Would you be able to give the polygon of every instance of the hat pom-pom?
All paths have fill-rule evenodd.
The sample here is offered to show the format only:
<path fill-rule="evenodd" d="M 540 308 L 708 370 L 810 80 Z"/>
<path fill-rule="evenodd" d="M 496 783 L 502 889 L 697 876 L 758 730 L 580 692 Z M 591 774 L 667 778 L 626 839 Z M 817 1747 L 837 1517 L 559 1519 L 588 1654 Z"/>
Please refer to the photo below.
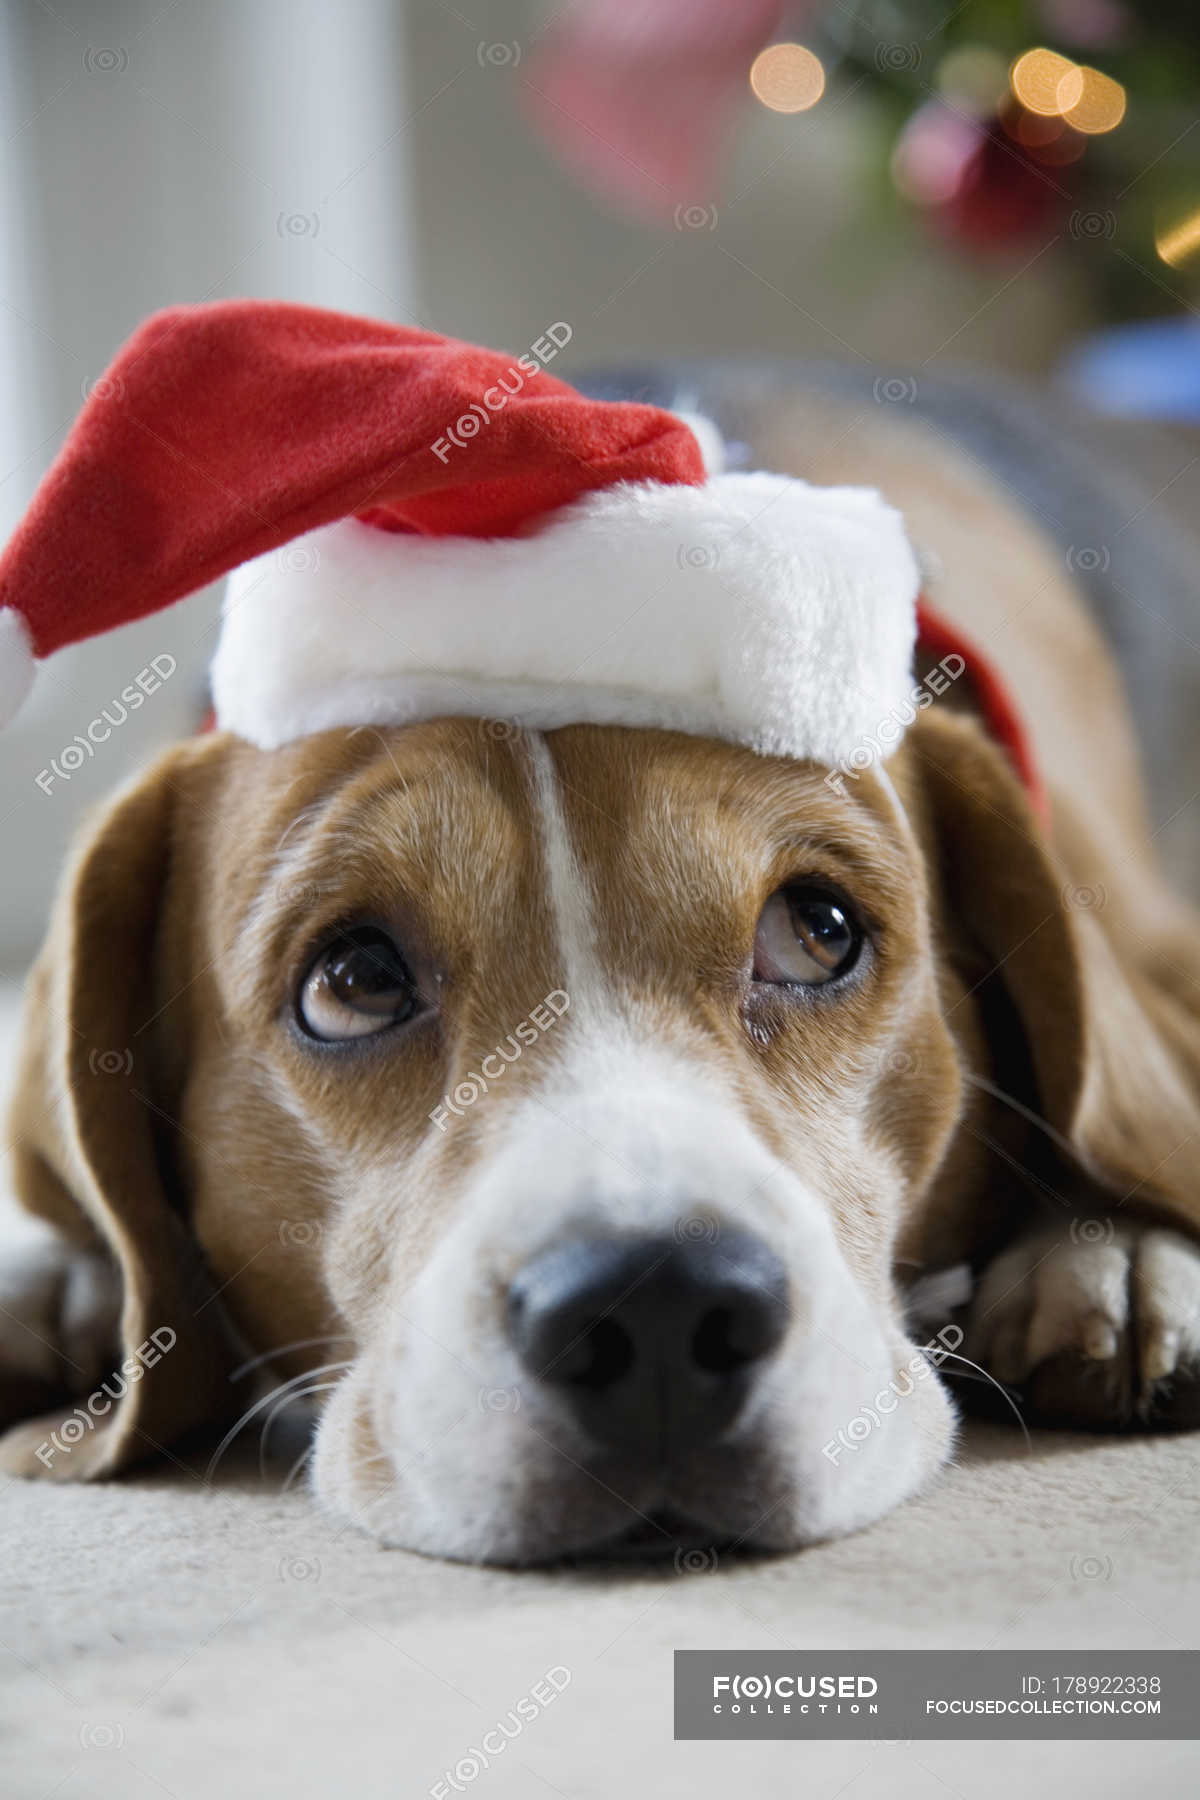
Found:
<path fill-rule="evenodd" d="M 32 686 L 36 667 L 32 643 L 28 628 L 21 614 L 10 608 L 0 608 L 0 728 L 4 727 L 17 714 Z"/>

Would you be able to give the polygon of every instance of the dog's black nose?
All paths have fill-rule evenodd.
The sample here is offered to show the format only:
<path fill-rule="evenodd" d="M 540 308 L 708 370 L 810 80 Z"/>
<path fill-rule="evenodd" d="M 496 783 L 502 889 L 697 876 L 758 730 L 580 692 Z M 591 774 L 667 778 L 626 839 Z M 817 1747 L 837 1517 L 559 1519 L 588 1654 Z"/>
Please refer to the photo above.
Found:
<path fill-rule="evenodd" d="M 656 1464 L 715 1439 L 733 1423 L 745 1400 L 756 1368 L 782 1339 L 788 1323 L 787 1277 L 780 1261 L 764 1242 L 749 1233 L 728 1231 L 705 1243 L 655 1236 L 572 1240 L 540 1256 L 520 1270 L 508 1294 L 509 1335 L 528 1371 L 568 1400 L 578 1421 L 593 1440 Z"/>

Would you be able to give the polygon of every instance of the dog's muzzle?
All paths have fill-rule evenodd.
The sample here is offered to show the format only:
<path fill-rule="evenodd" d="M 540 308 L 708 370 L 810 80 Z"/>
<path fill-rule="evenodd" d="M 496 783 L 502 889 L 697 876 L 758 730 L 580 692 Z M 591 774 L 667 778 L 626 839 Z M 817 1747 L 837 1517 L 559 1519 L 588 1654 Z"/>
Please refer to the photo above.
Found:
<path fill-rule="evenodd" d="M 712 1242 L 683 1242 L 657 1235 L 573 1239 L 539 1255 L 519 1272 L 508 1294 L 507 1322 L 510 1339 L 525 1369 L 566 1404 L 578 1425 L 596 1445 L 620 1451 L 647 1470 L 663 1468 L 684 1453 L 714 1444 L 735 1424 L 759 1370 L 784 1336 L 789 1318 L 787 1275 L 775 1253 L 755 1234 L 724 1231 Z"/>

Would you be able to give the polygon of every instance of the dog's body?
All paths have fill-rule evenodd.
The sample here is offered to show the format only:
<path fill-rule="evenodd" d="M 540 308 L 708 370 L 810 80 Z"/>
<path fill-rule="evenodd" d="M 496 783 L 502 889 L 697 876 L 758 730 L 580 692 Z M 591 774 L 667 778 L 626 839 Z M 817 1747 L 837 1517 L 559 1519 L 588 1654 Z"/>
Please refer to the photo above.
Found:
<path fill-rule="evenodd" d="M 580 725 L 538 735 L 471 720 L 319 735 L 266 754 L 222 733 L 180 746 L 115 802 L 80 850 L 30 987 L 27 1036 L 13 1114 L 17 1192 L 62 1241 L 6 1275 L 0 1355 L 24 1383 L 49 1381 L 63 1352 L 79 1395 L 158 1327 L 174 1334 L 170 1355 L 47 1457 L 53 1419 L 26 1422 L 5 1440 L 7 1466 L 68 1477 L 108 1470 L 228 1411 L 228 1330 L 283 1376 L 329 1369 L 314 1463 L 317 1496 L 391 1542 L 467 1558 L 527 1561 L 650 1535 L 788 1547 L 866 1523 L 919 1488 L 951 1450 L 953 1409 L 920 1344 L 953 1320 L 948 1302 L 913 1334 L 903 1293 L 915 1278 L 968 1262 L 977 1276 L 964 1349 L 1043 1416 L 1096 1425 L 1192 1420 L 1200 1312 L 1200 929 L 1157 869 L 1122 685 L 1067 566 L 1003 492 L 932 437 L 806 397 L 756 422 L 755 460 L 818 482 L 875 484 L 904 511 L 913 540 L 936 560 L 936 604 L 986 648 L 1023 708 L 1052 809 L 1043 828 L 1006 756 L 955 691 L 921 713 L 885 771 L 843 775 L 675 734 Z M 700 1324 L 767 1334 L 705 1374 L 713 1421 L 650 1453 L 642 1416 L 596 1417 L 554 1367 L 610 1313 L 639 1345 L 638 1287 L 669 1311 L 689 1283 L 728 1281 Z M 324 946 L 364 923 L 399 945 L 412 975 L 412 1023 L 360 1041 L 316 1042 L 296 1021 Z M 858 963 L 836 993 L 793 989 L 772 974 L 774 899 L 806 882 L 839 897 L 864 930 Z M 534 1355 L 514 1298 L 540 1293 L 564 1247 L 643 1245 L 552 1358 Z M 124 1311 L 116 1331 L 112 1259 L 123 1275 Z"/>

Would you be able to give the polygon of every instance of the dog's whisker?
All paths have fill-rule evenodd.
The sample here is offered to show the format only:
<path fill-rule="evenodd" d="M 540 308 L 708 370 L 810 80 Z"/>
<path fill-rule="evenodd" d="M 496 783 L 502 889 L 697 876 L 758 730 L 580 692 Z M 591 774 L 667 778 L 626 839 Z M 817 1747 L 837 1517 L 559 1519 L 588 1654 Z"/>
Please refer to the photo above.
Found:
<path fill-rule="evenodd" d="M 988 1133 L 976 1128 L 964 1119 L 963 1126 L 975 1139 L 1003 1161 L 1040 1201 L 1048 1198 L 1065 1209 L 1070 1210 L 1070 1201 L 1041 1176 L 1025 1164 L 1009 1150 Z"/>
<path fill-rule="evenodd" d="M 266 1407 L 277 1401 L 286 1393 L 321 1375 L 348 1369 L 352 1365 L 347 1361 L 337 1361 L 293 1377 L 290 1381 L 278 1385 L 251 1405 L 227 1432 L 211 1458 L 204 1477 L 206 1482 L 210 1480 L 222 1456 L 251 1419 Z"/>
<path fill-rule="evenodd" d="M 347 1334 L 328 1334 L 296 1341 L 270 1349 L 246 1361 L 231 1373 L 229 1378 L 231 1382 L 236 1382 L 249 1372 L 276 1358 L 281 1357 L 294 1351 L 340 1342 L 348 1342 L 352 1341 Z"/>
<path fill-rule="evenodd" d="M 1047 1121 L 1022 1102 L 985 1077 L 964 1069 L 964 1078 L 971 1085 L 987 1093 L 993 1098 L 1010 1108 L 1041 1132 L 1073 1163 L 1077 1161 L 1077 1153 L 1066 1138 Z"/>
<path fill-rule="evenodd" d="M 994 1376 L 980 1365 L 956 1352 L 941 1348 L 939 1352 L 939 1360 L 944 1357 L 966 1365 L 988 1384 L 996 1388 L 1012 1411 L 1022 1432 L 1027 1452 L 1033 1454 L 1032 1440 L 1022 1414 L 1011 1394 Z"/>
<path fill-rule="evenodd" d="M 275 1421 L 286 1407 L 303 1401 L 315 1395 L 332 1391 L 338 1384 L 337 1379 L 329 1381 L 316 1381 L 309 1387 L 285 1394 L 281 1397 L 268 1415 L 261 1432 L 259 1446 L 259 1468 L 261 1477 L 266 1478 L 266 1459 L 270 1434 Z"/>

